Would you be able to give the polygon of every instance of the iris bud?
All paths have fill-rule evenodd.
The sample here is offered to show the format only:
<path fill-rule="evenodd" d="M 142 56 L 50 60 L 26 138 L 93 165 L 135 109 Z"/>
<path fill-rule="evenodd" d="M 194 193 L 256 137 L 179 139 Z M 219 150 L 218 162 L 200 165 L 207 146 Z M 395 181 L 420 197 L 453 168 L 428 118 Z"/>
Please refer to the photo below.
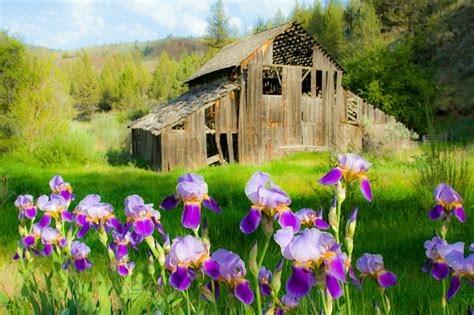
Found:
<path fill-rule="evenodd" d="M 328 220 L 330 225 L 333 230 L 333 231 L 337 232 L 339 228 L 338 227 L 337 213 L 336 204 L 336 199 L 334 199 L 332 204 L 329 210 L 328 216 Z"/>
<path fill-rule="evenodd" d="M 346 190 L 343 186 L 341 181 L 338 181 L 336 185 L 336 191 L 337 201 L 338 203 L 342 203 L 345 199 L 346 195 Z"/>
<path fill-rule="evenodd" d="M 346 237 L 353 239 L 355 232 L 356 224 L 357 220 L 357 216 L 358 210 L 359 209 L 355 208 L 347 221 L 345 229 Z"/>
<path fill-rule="evenodd" d="M 257 259 L 258 249 L 257 242 L 255 242 L 255 243 L 251 250 L 250 249 L 249 258 L 249 269 L 253 276 L 257 278 L 259 272 L 257 264 Z"/>

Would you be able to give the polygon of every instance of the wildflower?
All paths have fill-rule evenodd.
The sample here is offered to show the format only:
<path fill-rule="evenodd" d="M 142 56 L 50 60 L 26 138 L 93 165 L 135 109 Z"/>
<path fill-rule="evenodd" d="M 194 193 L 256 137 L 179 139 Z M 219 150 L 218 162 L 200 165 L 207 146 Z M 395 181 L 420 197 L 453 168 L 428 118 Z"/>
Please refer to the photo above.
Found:
<path fill-rule="evenodd" d="M 360 189 L 364 197 L 370 202 L 372 201 L 372 193 L 370 183 L 368 179 L 365 174 L 372 164 L 361 157 L 353 153 L 349 153 L 344 155 L 337 154 L 338 165 L 329 172 L 318 181 L 324 185 L 336 185 L 342 178 L 345 183 L 349 183 L 358 178 L 360 182 Z"/>
<path fill-rule="evenodd" d="M 447 217 L 453 215 L 457 217 L 460 222 L 464 223 L 466 219 L 465 213 L 462 204 L 462 199 L 460 195 L 450 186 L 444 183 L 438 185 L 435 189 L 433 193 L 435 199 L 437 203 L 429 212 L 428 215 L 432 220 L 438 220 L 441 216 Z"/>
<path fill-rule="evenodd" d="M 302 297 L 307 294 L 315 283 L 315 274 L 320 275 L 325 278 L 326 286 L 333 298 L 339 298 L 342 294 L 342 288 L 339 282 L 347 282 L 346 277 L 346 271 L 349 267 L 349 262 L 347 256 L 341 252 L 340 247 L 336 242 L 332 235 L 314 228 L 302 230 L 300 235 L 294 235 L 289 227 L 276 232 L 274 238 L 276 242 L 280 245 L 283 256 L 287 259 L 294 261 L 292 269 L 292 274 L 288 280 L 286 287 L 288 293 L 296 297 Z"/>
<path fill-rule="evenodd" d="M 291 210 L 288 206 L 290 205 L 291 201 L 290 197 L 279 187 L 269 180 L 269 174 L 260 172 L 256 172 L 250 179 L 246 185 L 245 192 L 247 196 L 253 204 L 250 209 L 248 215 L 240 222 L 240 228 L 244 233 L 249 234 L 253 232 L 258 226 L 262 218 L 262 213 L 270 220 L 277 218 L 281 227 L 286 227 L 290 226 L 295 234 L 300 228 L 300 220 Z"/>
<path fill-rule="evenodd" d="M 449 273 L 449 265 L 458 260 L 462 260 L 464 257 L 464 243 L 460 242 L 452 244 L 448 244 L 446 240 L 440 238 L 436 235 L 432 240 L 429 240 L 424 243 L 424 246 L 426 250 L 426 255 L 428 259 L 422 269 L 424 272 L 428 272 L 431 267 L 431 275 L 437 280 L 441 280 L 447 277 Z"/>
<path fill-rule="evenodd" d="M 133 226 L 133 231 L 137 234 L 142 237 L 147 237 L 151 235 L 156 227 L 161 234 L 164 235 L 163 229 L 160 220 L 160 213 L 153 208 L 153 204 L 145 204 L 143 199 L 137 195 L 131 195 L 126 198 L 125 203 L 125 213 L 127 217 L 127 222 Z"/>
<path fill-rule="evenodd" d="M 271 289 L 269 285 L 272 281 L 272 273 L 269 269 L 268 271 L 264 266 L 262 266 L 258 274 L 258 279 L 260 292 L 265 296 L 270 296 L 271 294 Z"/>
<path fill-rule="evenodd" d="M 176 207 L 180 202 L 184 202 L 184 211 L 182 217 L 182 225 L 187 228 L 192 229 L 196 229 L 200 225 L 201 213 L 201 204 L 205 207 L 217 213 L 221 213 L 221 210 L 213 198 L 208 195 L 208 186 L 201 175 L 194 174 L 186 174 L 178 178 L 178 184 L 176 188 L 177 193 L 169 196 L 162 201 L 160 208 L 165 210 L 169 210 Z"/>
<path fill-rule="evenodd" d="M 67 202 L 62 196 L 53 194 L 50 197 L 43 195 L 38 198 L 37 202 L 38 208 L 44 212 L 44 214 L 39 223 L 38 222 L 39 227 L 44 228 L 50 225 L 51 221 L 51 217 L 57 220 L 61 219 L 68 222 L 72 222 L 73 218 L 73 214 L 67 211 Z"/>
<path fill-rule="evenodd" d="M 187 236 L 175 238 L 172 242 L 170 253 L 166 257 L 166 261 L 165 265 L 167 270 L 171 271 L 170 282 L 175 289 L 182 291 L 188 289 L 194 276 L 195 271 L 201 268 L 209 276 L 215 279 L 219 276 L 219 266 L 215 260 L 210 257 L 208 246 L 196 237 L 189 235 L 185 235 Z"/>
<path fill-rule="evenodd" d="M 396 276 L 391 272 L 385 270 L 382 256 L 365 253 L 357 260 L 356 264 L 356 268 L 362 273 L 361 276 L 360 285 L 362 285 L 364 278 L 369 277 L 376 279 L 379 285 L 383 288 L 387 288 L 396 284 L 397 280 Z"/>
<path fill-rule="evenodd" d="M 75 200 L 75 195 L 71 192 L 73 191 L 71 185 L 63 180 L 62 176 L 58 175 L 56 175 L 49 181 L 49 185 L 53 193 L 58 195 L 64 198 L 68 205 L 73 200 Z"/>
<path fill-rule="evenodd" d="M 298 218 L 299 219 L 301 224 L 305 226 L 310 228 L 313 227 L 318 228 L 316 229 L 326 230 L 330 228 L 329 224 L 323 220 L 323 209 L 321 208 L 319 212 L 317 212 L 309 208 L 304 208 L 295 213 Z"/>
<path fill-rule="evenodd" d="M 447 293 L 447 299 L 449 300 L 457 293 L 461 286 L 461 280 L 462 278 L 466 279 L 471 286 L 474 286 L 474 254 L 470 254 L 467 258 L 453 262 L 452 267 L 454 271 L 453 276 L 451 280 L 450 286 Z"/>
<path fill-rule="evenodd" d="M 222 282 L 231 290 L 233 290 L 235 296 L 244 304 L 252 304 L 254 299 L 254 294 L 250 287 L 249 281 L 245 279 L 246 271 L 245 265 L 238 255 L 230 251 L 223 249 L 219 249 L 212 254 L 212 256 L 218 264 L 219 268 L 219 274 L 217 278 L 217 282 Z"/>
<path fill-rule="evenodd" d="M 18 218 L 21 219 L 26 218 L 31 220 L 35 218 L 37 214 L 37 209 L 35 205 L 34 206 L 33 197 L 30 195 L 19 195 L 15 201 L 15 205 L 19 210 Z"/>
<path fill-rule="evenodd" d="M 120 233 L 116 231 L 112 231 L 112 235 L 114 240 L 109 246 L 113 251 L 115 256 L 118 257 L 123 257 L 128 255 L 128 245 L 130 244 L 133 248 L 137 249 L 136 245 L 140 242 L 136 243 L 135 240 L 131 237 L 132 233 L 126 230 L 121 233 Z"/>
<path fill-rule="evenodd" d="M 92 263 L 89 261 L 87 257 L 90 251 L 90 248 L 85 244 L 81 242 L 77 241 L 73 241 L 71 245 L 70 250 L 71 257 L 74 263 L 75 268 L 78 272 L 82 272 L 92 267 Z"/>
<path fill-rule="evenodd" d="M 113 214 L 113 207 L 109 204 L 100 202 L 101 197 L 98 195 L 88 195 L 77 205 L 74 211 L 76 222 L 81 228 L 78 234 L 78 238 L 83 238 L 87 233 L 91 226 L 98 231 L 104 226 L 107 232 L 113 228 L 120 232 L 123 228 L 119 221 Z"/>

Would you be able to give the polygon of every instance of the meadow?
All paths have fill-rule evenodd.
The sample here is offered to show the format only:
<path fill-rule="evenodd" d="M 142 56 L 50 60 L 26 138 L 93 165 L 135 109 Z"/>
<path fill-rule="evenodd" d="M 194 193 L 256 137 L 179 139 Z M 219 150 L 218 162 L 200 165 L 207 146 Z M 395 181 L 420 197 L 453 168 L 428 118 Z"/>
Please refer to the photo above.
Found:
<path fill-rule="evenodd" d="M 421 267 L 426 259 L 423 243 L 433 237 L 433 231 L 441 223 L 428 220 L 427 213 L 434 204 L 430 191 L 421 192 L 414 187 L 420 170 L 419 160 L 415 158 L 419 151 L 410 151 L 382 157 L 364 156 L 374 164 L 368 173 L 373 188 L 374 200 L 369 204 L 356 189 L 347 198 L 343 211 L 347 216 L 354 206 L 359 206 L 359 212 L 353 257 L 357 258 L 365 252 L 383 255 L 386 268 L 398 276 L 398 284 L 386 291 L 393 305 L 392 314 L 440 314 L 441 283 L 421 271 Z M 124 199 L 131 194 L 138 194 L 148 203 L 154 203 L 156 209 L 165 197 L 175 192 L 177 178 L 190 170 L 181 169 L 165 174 L 137 168 L 131 166 L 115 167 L 98 164 L 84 165 L 66 165 L 51 167 L 28 165 L 5 158 L 0 161 L 0 175 L 8 178 L 8 187 L 3 192 L 0 202 L 0 291 L 11 296 L 18 292 L 20 278 L 17 273 L 17 264 L 12 260 L 17 244 L 17 209 L 12 205 L 17 195 L 27 193 L 36 196 L 49 193 L 48 180 L 58 173 L 72 184 L 76 198 L 73 206 L 88 194 L 95 193 L 100 195 L 105 202 L 112 204 L 119 219 L 124 220 Z M 192 170 L 204 177 L 209 186 L 209 195 L 213 197 L 224 211 L 220 215 L 204 209 L 203 214 L 208 220 L 212 251 L 222 247 L 239 254 L 247 264 L 248 254 L 256 238 L 261 241 L 264 237 L 260 228 L 252 235 L 244 235 L 239 228 L 240 221 L 246 214 L 251 204 L 244 194 L 245 183 L 256 170 L 269 173 L 275 183 L 281 186 L 292 198 L 291 208 L 296 211 L 307 206 L 316 210 L 323 206 L 326 218 L 333 194 L 332 188 L 318 184 L 318 180 L 334 165 L 335 157 L 328 153 L 300 153 L 260 165 L 230 165 Z M 474 242 L 474 230 L 473 193 L 464 200 L 467 220 L 464 225 L 453 219 L 448 237 L 448 242 L 461 241 L 469 244 Z M 375 283 L 366 281 L 361 292 L 353 287 L 352 296 L 355 314 L 374 314 L 372 299 L 379 294 Z M 95 267 L 79 276 L 89 279 L 106 268 L 106 255 L 97 238 L 90 233 L 84 240 L 92 249 L 91 259 Z M 474 305 L 474 292 L 469 285 L 463 285 L 461 291 L 448 303 L 452 314 L 466 314 L 469 305 Z M 173 237 L 190 233 L 181 226 L 181 210 L 175 209 L 168 212 L 160 210 L 165 231 Z M 281 257 L 279 248 L 273 240 L 263 264 L 273 270 Z M 138 262 L 148 260 L 146 250 L 131 253 L 132 260 Z M 295 314 L 305 314 L 309 312 L 305 301 Z M 48 258 L 39 258 L 39 264 L 48 270 Z M 283 284 L 289 274 L 289 263 L 283 271 Z M 219 299 L 224 313 L 225 301 Z M 474 162 L 472 150 L 468 160 Z M 469 172 L 474 171 L 471 162 Z M 432 183 L 433 188 L 439 183 Z"/>

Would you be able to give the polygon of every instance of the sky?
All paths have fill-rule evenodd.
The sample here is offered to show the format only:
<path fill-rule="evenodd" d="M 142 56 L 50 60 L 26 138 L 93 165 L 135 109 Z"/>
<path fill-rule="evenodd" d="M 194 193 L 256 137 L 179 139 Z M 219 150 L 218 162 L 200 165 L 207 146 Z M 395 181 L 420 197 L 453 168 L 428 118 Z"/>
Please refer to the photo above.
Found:
<path fill-rule="evenodd" d="M 206 19 L 209 15 L 211 5 L 215 0 L 99 0 L 82 0 L 78 1 L 66 0 L 59 1 L 23 0 L 0 0 L 0 29 L 6 30 L 28 44 L 56 49 L 69 50 L 87 46 L 126 42 L 143 41 L 159 39 L 171 35 L 179 37 L 199 37 L 206 34 Z M 258 17 L 266 19 L 273 17 L 279 8 L 285 16 L 289 14 L 294 4 L 294 0 L 224 0 L 224 8 L 232 27 L 238 29 L 240 33 L 245 33 L 255 25 Z"/>

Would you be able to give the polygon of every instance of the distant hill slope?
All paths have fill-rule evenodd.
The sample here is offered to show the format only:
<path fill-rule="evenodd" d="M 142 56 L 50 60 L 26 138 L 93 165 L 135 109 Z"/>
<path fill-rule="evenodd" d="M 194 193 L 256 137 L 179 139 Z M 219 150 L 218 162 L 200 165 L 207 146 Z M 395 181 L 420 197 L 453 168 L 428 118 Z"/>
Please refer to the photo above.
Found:
<path fill-rule="evenodd" d="M 194 53 L 202 56 L 207 51 L 208 47 L 203 39 L 199 38 L 170 38 L 161 39 L 153 41 L 128 43 L 124 43 L 87 47 L 84 48 L 89 54 L 92 60 L 93 65 L 97 70 L 101 69 L 107 57 L 117 53 L 132 53 L 137 50 L 141 52 L 143 57 L 144 64 L 151 72 L 155 68 L 159 56 L 164 50 L 172 58 L 176 60 L 185 52 L 189 54 Z M 74 50 L 76 51 L 54 52 L 56 59 L 58 65 L 63 65 L 75 61 L 80 50 Z"/>
<path fill-rule="evenodd" d="M 440 116 L 448 115 L 458 117 L 474 116 L 474 31 L 474 1 L 465 1 L 449 7 L 441 13 L 432 17 L 423 31 L 418 37 L 418 43 L 421 52 L 419 61 L 431 69 L 441 89 L 435 100 L 435 106 L 436 114 Z"/>

